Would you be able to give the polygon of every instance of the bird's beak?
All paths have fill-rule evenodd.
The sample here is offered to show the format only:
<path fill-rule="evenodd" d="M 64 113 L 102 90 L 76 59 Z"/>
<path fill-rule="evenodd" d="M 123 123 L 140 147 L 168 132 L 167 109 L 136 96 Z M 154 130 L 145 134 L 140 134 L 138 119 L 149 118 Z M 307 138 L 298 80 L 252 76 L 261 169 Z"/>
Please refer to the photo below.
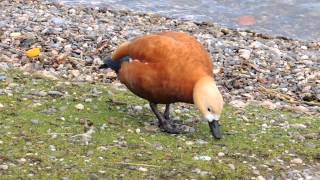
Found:
<path fill-rule="evenodd" d="M 208 121 L 210 129 L 212 134 L 215 139 L 221 139 L 220 127 L 219 122 L 219 117 L 218 115 L 214 115 L 210 114 L 210 115 L 205 118 L 208 120 Z"/>

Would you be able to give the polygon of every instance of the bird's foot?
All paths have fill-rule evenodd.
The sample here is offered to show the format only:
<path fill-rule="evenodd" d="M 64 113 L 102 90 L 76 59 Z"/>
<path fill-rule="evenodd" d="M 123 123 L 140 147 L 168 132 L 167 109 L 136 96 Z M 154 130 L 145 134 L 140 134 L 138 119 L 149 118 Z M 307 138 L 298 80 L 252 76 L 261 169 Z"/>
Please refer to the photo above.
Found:
<path fill-rule="evenodd" d="M 176 123 L 169 121 L 164 122 L 162 125 L 160 125 L 161 130 L 168 133 L 173 134 L 183 134 L 192 133 L 196 130 L 192 127 L 190 127 L 186 125 Z"/>

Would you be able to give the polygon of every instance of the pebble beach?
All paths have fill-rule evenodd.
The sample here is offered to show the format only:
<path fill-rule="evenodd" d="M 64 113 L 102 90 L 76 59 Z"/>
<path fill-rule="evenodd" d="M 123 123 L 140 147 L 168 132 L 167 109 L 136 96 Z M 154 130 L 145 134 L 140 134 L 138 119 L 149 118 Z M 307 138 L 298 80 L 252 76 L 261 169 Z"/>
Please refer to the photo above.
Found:
<path fill-rule="evenodd" d="M 33 0 L 1 0 L 0 5 L 0 81 L 4 81 L 8 78 L 4 72 L 16 69 L 21 70 L 25 76 L 33 74 L 55 81 L 66 80 L 72 82 L 83 82 L 95 85 L 109 85 L 115 88 L 124 89 L 120 84 L 115 73 L 109 69 L 99 70 L 98 68 L 120 44 L 141 35 L 157 32 L 168 31 L 181 31 L 189 33 L 198 39 L 208 51 L 211 57 L 214 68 L 213 73 L 226 102 L 233 107 L 241 109 L 249 105 L 260 105 L 271 110 L 288 110 L 298 114 L 297 117 L 303 114 L 317 116 L 320 112 L 320 42 L 304 41 L 261 34 L 249 31 L 224 28 L 218 24 L 207 22 L 197 22 L 174 19 L 151 13 L 136 13 L 131 11 L 115 10 L 79 6 L 75 7 L 57 3 Z M 320 178 L 320 173 L 318 159 L 313 161 L 312 165 L 302 163 L 302 159 L 288 151 L 284 154 L 291 158 L 286 169 L 282 163 L 285 173 L 282 178 L 297 179 Z M 33 58 L 26 57 L 26 51 L 33 48 L 40 48 L 40 55 Z M 63 93 L 55 91 L 49 91 L 44 95 L 36 95 L 40 97 L 62 97 Z M 0 89 L 0 95 L 13 94 L 10 89 Z M 292 129 L 306 129 L 306 125 L 300 123 Z M 196 156 L 196 160 L 210 161 L 207 157 Z M 319 133 L 314 133 L 310 139 L 319 140 Z M 258 173 L 254 173 L 257 179 L 266 179 Z M 86 108 L 81 104 L 76 107 L 79 111 Z M 269 128 L 267 124 L 263 123 L 261 128 L 265 130 Z M 229 165 L 230 169 L 236 169 L 233 164 Z M 9 169 L 1 166 L 0 171 Z M 139 112 L 146 108 L 139 106 Z M 292 135 L 293 140 L 297 142 L 296 136 Z M 293 169 L 302 164 L 303 168 Z M 276 163 L 282 161 L 280 155 Z M 292 127 L 288 124 L 282 123 L 289 127 L 285 131 Z M 38 120 L 31 123 L 38 125 Z M 272 168 L 277 166 L 271 165 L 267 168 Z M 256 171 L 256 164 L 252 170 Z M 234 157 L 241 156 L 235 153 Z M 220 153 L 219 157 L 226 155 Z M 303 136 L 303 141 L 308 138 Z M 135 133 L 140 134 L 140 130 Z M 140 170 L 145 172 L 145 168 Z M 247 154 L 242 157 L 250 156 Z M 124 141 L 123 137 L 120 141 Z"/>
<path fill-rule="evenodd" d="M 2 1 L 0 5 L 1 9 L 0 32 L 1 69 L 13 68 L 19 68 L 25 71 L 38 71 L 53 77 L 70 79 L 76 81 L 101 82 L 110 82 L 117 76 L 111 71 L 100 71 L 96 68 L 110 55 L 117 46 L 126 41 L 141 35 L 155 32 L 168 31 L 184 31 L 194 36 L 203 44 L 210 54 L 213 60 L 215 77 L 226 99 L 241 106 L 250 101 L 258 101 L 271 108 L 284 108 L 306 112 L 319 112 L 320 90 L 320 42 L 306 42 L 288 39 L 284 37 L 269 37 L 268 35 L 245 31 L 230 30 L 213 23 L 198 23 L 167 18 L 154 14 L 142 14 L 131 12 L 110 10 L 99 8 L 73 7 L 50 3 L 41 3 L 37 1 Z M 33 47 L 41 48 L 41 56 L 31 60 L 25 56 L 24 52 Z"/>

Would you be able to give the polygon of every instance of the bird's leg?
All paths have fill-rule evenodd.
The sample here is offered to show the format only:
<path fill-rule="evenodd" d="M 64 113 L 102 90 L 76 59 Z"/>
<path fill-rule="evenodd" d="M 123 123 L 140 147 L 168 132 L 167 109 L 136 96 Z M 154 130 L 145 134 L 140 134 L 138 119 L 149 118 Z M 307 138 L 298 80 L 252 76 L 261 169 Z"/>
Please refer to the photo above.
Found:
<path fill-rule="evenodd" d="M 170 120 L 170 104 L 166 104 L 166 107 L 164 112 L 164 116 L 166 120 Z"/>
<path fill-rule="evenodd" d="M 167 120 L 163 115 L 163 114 L 158 111 L 157 106 L 155 103 L 151 103 L 150 101 L 150 105 L 151 109 L 156 116 L 159 121 L 159 125 L 162 130 L 169 133 L 175 134 L 182 133 L 181 129 L 174 124 L 170 123 L 171 122 Z M 167 114 L 169 114 L 168 112 Z"/>
<path fill-rule="evenodd" d="M 162 127 L 163 127 L 166 122 L 166 120 L 159 111 L 158 112 L 157 105 L 155 103 L 151 103 L 150 101 L 150 107 L 153 112 L 156 116 L 159 122 L 159 126 Z"/>

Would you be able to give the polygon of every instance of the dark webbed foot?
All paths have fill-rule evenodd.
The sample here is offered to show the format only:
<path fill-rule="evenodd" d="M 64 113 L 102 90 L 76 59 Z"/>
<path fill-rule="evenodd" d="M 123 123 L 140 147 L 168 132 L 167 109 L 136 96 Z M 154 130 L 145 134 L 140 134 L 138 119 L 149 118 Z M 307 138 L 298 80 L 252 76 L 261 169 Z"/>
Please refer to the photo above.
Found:
<path fill-rule="evenodd" d="M 191 133 L 194 132 L 194 128 L 184 125 L 175 123 L 172 121 L 171 120 L 169 116 L 170 112 L 169 107 L 170 109 L 170 105 L 168 104 L 167 103 L 166 108 L 163 116 L 159 111 L 158 112 L 157 105 L 153 103 L 150 103 L 151 110 L 152 110 L 158 119 L 159 121 L 159 127 L 160 127 L 162 131 L 173 134 Z"/>
<path fill-rule="evenodd" d="M 194 128 L 190 127 L 186 125 L 180 124 L 175 123 L 171 121 L 167 121 L 163 126 L 160 126 L 161 130 L 168 133 L 175 134 L 181 134 L 190 133 L 194 132 Z"/>

